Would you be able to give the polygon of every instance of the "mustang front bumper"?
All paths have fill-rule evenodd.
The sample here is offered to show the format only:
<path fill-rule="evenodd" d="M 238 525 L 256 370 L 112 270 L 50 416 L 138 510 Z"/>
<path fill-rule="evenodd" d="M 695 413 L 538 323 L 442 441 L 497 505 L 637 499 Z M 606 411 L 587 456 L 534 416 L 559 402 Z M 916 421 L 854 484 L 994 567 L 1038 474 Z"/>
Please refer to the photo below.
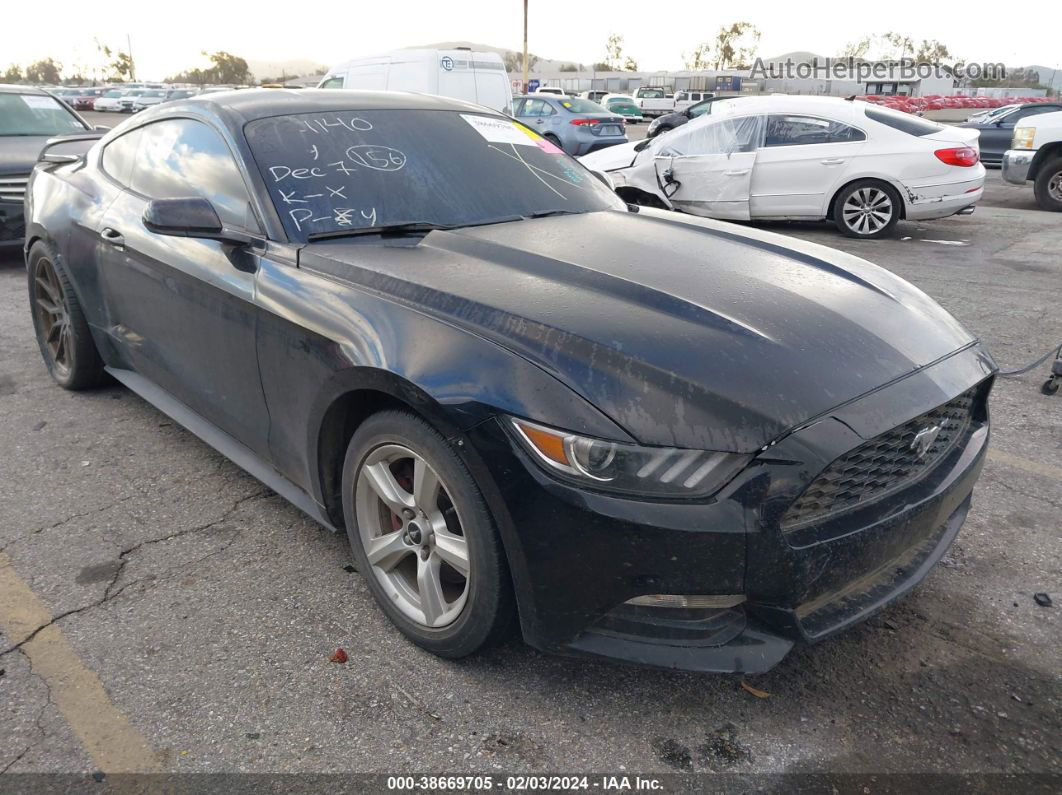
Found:
<path fill-rule="evenodd" d="M 970 495 L 983 464 L 989 433 L 986 404 L 994 363 L 976 344 L 812 422 L 760 453 L 751 465 L 709 503 L 646 502 L 592 493 L 561 484 L 529 459 L 496 422 L 472 430 L 470 440 L 487 462 L 504 503 L 492 506 L 503 537 L 515 585 L 524 637 L 532 646 L 555 653 L 612 658 L 633 663 L 708 672 L 755 672 L 769 670 L 798 642 L 818 641 L 861 621 L 916 586 L 950 547 L 970 508 Z M 813 480 L 837 458 L 974 388 L 972 416 L 955 445 L 914 481 L 880 499 L 792 532 L 782 530 L 782 514 Z M 740 605 L 700 609 L 627 605 L 629 599 L 652 594 L 744 596 Z"/>

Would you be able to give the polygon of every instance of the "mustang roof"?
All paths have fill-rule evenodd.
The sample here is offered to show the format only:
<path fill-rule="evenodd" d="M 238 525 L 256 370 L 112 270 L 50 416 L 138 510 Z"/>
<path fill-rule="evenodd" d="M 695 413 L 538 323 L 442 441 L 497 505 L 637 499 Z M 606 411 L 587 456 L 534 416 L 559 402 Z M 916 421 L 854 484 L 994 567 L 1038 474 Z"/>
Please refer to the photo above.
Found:
<path fill-rule="evenodd" d="M 351 110 L 388 110 L 409 109 L 487 112 L 497 115 L 497 112 L 473 103 L 437 96 L 411 92 L 323 89 L 246 89 L 204 94 L 166 104 L 172 109 L 183 107 L 191 109 L 208 105 L 216 110 L 226 110 L 239 114 L 245 121 L 280 115 Z"/>

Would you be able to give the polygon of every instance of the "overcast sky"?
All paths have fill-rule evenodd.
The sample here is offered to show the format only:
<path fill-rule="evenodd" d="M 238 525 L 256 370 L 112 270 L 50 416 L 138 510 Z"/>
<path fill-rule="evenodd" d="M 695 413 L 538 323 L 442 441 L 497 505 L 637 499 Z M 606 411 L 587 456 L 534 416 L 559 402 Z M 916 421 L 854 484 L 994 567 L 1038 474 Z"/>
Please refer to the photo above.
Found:
<path fill-rule="evenodd" d="M 15 1 L 4 4 L 0 69 L 50 56 L 66 66 L 90 63 L 96 56 L 93 38 L 123 49 L 129 33 L 140 79 L 158 79 L 203 62 L 198 52 L 223 49 L 254 61 L 310 60 L 326 65 L 395 48 L 449 40 L 465 40 L 516 49 L 522 47 L 522 0 L 388 0 L 379 3 L 258 0 L 237 3 L 226 0 L 186 0 L 182 2 L 111 0 L 103 4 L 78 0 L 54 0 L 46 5 Z M 1009 16 L 1002 5 L 894 0 L 888 3 L 776 2 L 769 0 L 755 4 L 706 3 L 702 0 L 530 0 L 529 49 L 542 57 L 590 62 L 603 59 L 605 40 L 611 31 L 625 36 L 625 52 L 635 58 L 643 70 L 682 69 L 682 52 L 692 50 L 699 40 L 711 39 L 721 25 L 749 20 L 763 32 L 758 54 L 768 57 L 799 49 L 834 56 L 847 42 L 893 29 L 917 39 L 939 39 L 966 60 L 1021 65 L 1062 66 L 1062 53 L 1057 34 L 1062 12 L 1057 0 L 1022 4 L 1020 16 Z M 1003 26 L 985 22 L 997 11 Z"/>

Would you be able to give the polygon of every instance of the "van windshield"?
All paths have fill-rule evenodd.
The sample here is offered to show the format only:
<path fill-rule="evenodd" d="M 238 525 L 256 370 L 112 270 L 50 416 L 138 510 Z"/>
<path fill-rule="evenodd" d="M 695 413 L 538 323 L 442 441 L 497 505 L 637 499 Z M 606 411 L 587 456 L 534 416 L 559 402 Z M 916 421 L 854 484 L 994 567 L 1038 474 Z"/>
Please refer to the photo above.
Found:
<path fill-rule="evenodd" d="M 402 109 L 322 112 L 271 117 L 250 122 L 244 127 L 247 141 L 289 238 L 303 243 L 313 235 L 374 227 L 413 224 L 459 227 L 554 213 L 579 213 L 625 208 L 625 204 L 586 168 L 525 126 L 502 116 L 443 110 Z"/>

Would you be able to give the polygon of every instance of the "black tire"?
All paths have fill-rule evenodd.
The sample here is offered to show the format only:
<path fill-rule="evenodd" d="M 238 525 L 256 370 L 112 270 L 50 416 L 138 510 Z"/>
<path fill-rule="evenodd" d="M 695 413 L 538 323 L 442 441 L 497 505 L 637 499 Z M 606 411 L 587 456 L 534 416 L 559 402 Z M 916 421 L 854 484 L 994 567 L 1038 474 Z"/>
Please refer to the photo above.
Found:
<path fill-rule="evenodd" d="M 552 143 L 563 151 L 566 151 L 560 139 L 554 134 L 550 133 L 546 133 L 542 137 Z"/>
<path fill-rule="evenodd" d="M 879 239 L 891 234 L 900 217 L 902 205 L 899 195 L 891 185 L 876 179 L 863 179 L 846 186 L 835 197 L 832 215 L 837 228 L 847 236 L 860 239 Z M 882 194 L 887 197 L 889 211 L 887 221 L 881 219 L 881 212 L 876 212 L 867 216 L 865 222 L 860 215 L 852 214 L 852 206 L 848 204 L 851 199 L 857 204 L 864 204 L 859 197 L 864 196 L 868 198 L 867 204 L 876 207 L 884 206 L 875 202 L 875 198 Z M 860 225 L 865 230 L 860 232 Z"/>
<path fill-rule="evenodd" d="M 361 424 L 350 441 L 345 458 L 342 477 L 344 514 L 347 533 L 356 562 L 379 606 L 404 635 L 418 645 L 442 657 L 460 658 L 504 640 L 514 626 L 515 604 L 509 572 L 500 538 L 487 505 L 467 468 L 444 437 L 418 416 L 406 411 L 389 410 L 373 415 Z M 461 528 L 467 543 L 471 568 L 467 598 L 460 614 L 448 625 L 434 629 L 411 619 L 392 603 L 369 562 L 358 527 L 355 491 L 362 465 L 370 454 L 382 446 L 398 444 L 408 448 L 424 459 L 445 483 L 447 494 L 461 515 Z"/>
<path fill-rule="evenodd" d="M 43 241 L 37 241 L 30 250 L 27 263 L 29 297 L 35 332 L 41 354 L 52 378 L 63 388 L 76 391 L 97 387 L 106 380 L 104 364 L 97 350 L 78 298 L 54 248 Z M 60 310 L 60 316 L 46 310 L 42 301 Z M 55 334 L 63 338 L 61 348 L 55 340 Z"/>
<path fill-rule="evenodd" d="M 655 129 L 651 135 L 647 134 L 647 138 L 654 138 L 660 135 L 670 131 L 675 128 L 669 125 L 661 125 Z"/>
<path fill-rule="evenodd" d="M 1040 208 L 1049 211 L 1062 212 L 1062 157 L 1057 157 L 1041 165 L 1034 183 L 1034 192 L 1036 200 Z"/>

